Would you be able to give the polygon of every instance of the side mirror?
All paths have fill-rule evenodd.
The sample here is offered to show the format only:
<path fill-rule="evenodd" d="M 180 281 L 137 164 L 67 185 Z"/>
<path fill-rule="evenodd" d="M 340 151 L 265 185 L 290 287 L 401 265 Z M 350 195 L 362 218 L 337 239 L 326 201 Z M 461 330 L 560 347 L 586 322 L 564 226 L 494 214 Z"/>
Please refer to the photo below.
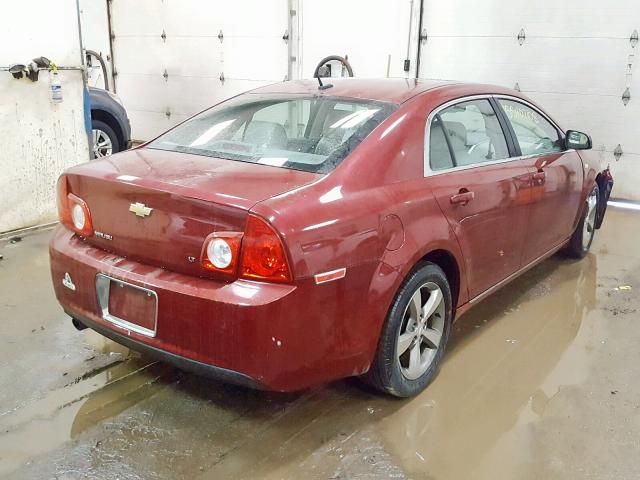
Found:
<path fill-rule="evenodd" d="M 578 131 L 572 130 L 568 130 L 566 133 L 566 137 L 565 141 L 567 149 L 583 150 L 592 149 L 592 142 L 590 137 L 586 134 Z"/>

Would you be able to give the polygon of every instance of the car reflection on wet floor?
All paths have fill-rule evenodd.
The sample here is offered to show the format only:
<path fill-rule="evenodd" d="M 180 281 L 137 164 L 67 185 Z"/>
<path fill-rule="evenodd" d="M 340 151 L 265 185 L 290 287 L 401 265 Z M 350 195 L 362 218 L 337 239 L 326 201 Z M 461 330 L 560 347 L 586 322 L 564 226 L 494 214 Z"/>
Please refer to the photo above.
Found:
<path fill-rule="evenodd" d="M 640 231 L 640 217 L 610 208 L 603 230 L 597 234 L 592 253 L 578 263 L 555 255 L 470 311 L 456 323 L 441 372 L 430 387 L 414 399 L 402 400 L 385 397 L 350 379 L 298 394 L 256 392 L 200 378 L 135 354 L 90 331 L 76 332 L 53 299 L 46 263 L 47 232 L 26 237 L 20 244 L 0 246 L 5 258 L 0 265 L 0 314 L 7 346 L 0 354 L 0 475 L 12 478 L 372 478 L 600 478 L 607 475 L 619 478 L 638 478 L 640 467 L 636 462 L 640 424 L 638 417 L 640 354 L 635 346 L 640 332 L 636 310 L 640 301 L 640 246 L 633 240 Z"/>

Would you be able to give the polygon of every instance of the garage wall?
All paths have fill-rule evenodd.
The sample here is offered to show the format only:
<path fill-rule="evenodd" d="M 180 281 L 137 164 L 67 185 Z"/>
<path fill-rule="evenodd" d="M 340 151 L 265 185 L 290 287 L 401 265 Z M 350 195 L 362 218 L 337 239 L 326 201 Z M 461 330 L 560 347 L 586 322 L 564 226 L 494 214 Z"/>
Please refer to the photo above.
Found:
<path fill-rule="evenodd" d="M 640 114 L 640 73 L 638 69 L 638 47 L 629 40 L 634 31 L 640 28 L 640 4 L 635 0 L 567 0 L 560 2 L 532 2 L 528 0 L 498 0 L 445 2 L 425 0 L 423 23 L 429 37 L 421 46 L 420 76 L 500 84 L 513 88 L 517 84 L 520 90 L 541 104 L 563 127 L 582 130 L 592 135 L 595 147 L 606 161 L 611 163 L 616 180 L 613 196 L 640 201 L 640 138 L 637 125 Z M 622 97 L 628 87 L 631 97 L 625 106 Z M 614 153 L 619 144 L 622 154 L 617 161 Z"/>
<path fill-rule="evenodd" d="M 6 71 L 0 71 L 0 165 L 2 169 L 0 176 L 0 233 L 56 220 L 55 184 L 58 176 L 65 168 L 89 159 L 88 138 L 85 131 L 83 105 L 83 79 L 81 70 L 60 72 L 64 102 L 54 105 L 50 99 L 50 78 L 48 72 L 40 72 L 40 80 L 34 83 L 27 79 L 16 80 Z M 2 27 L 0 31 L 0 66 L 6 67 L 14 63 L 27 63 L 34 57 L 45 56 L 62 66 L 78 66 L 81 60 L 76 4 L 75 0 L 22 0 L 5 5 L 2 10 Z"/>
<path fill-rule="evenodd" d="M 206 107 L 239 93 L 269 83 L 282 81 L 287 74 L 287 42 L 282 38 L 288 27 L 288 0 L 246 0 L 234 2 L 223 0 L 111 0 L 111 12 L 116 92 L 125 103 L 132 125 L 133 139 L 147 140 Z"/>

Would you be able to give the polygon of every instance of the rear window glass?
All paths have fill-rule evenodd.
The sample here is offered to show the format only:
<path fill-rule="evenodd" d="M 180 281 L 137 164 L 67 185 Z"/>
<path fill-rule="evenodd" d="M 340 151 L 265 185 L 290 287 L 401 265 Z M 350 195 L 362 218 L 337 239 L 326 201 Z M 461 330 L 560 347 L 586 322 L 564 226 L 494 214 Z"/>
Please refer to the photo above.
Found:
<path fill-rule="evenodd" d="M 249 94 L 237 97 L 212 108 L 187 121 L 150 143 L 147 148 L 166 150 L 262 164 L 319 173 L 328 173 L 347 157 L 364 138 L 398 107 L 390 103 L 322 96 L 290 96 Z"/>

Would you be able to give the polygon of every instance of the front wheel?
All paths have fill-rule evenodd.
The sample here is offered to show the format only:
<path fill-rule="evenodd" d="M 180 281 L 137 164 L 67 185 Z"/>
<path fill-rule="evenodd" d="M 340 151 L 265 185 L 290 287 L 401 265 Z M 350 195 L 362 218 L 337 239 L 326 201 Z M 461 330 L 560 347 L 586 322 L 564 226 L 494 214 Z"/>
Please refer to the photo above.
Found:
<path fill-rule="evenodd" d="M 598 185 L 595 184 L 588 196 L 583 207 L 583 213 L 579 222 L 565 250 L 568 255 L 575 258 L 583 258 L 588 252 L 592 243 L 595 231 L 596 217 L 598 208 L 599 190 Z"/>
<path fill-rule="evenodd" d="M 104 157 L 120 151 L 120 147 L 117 135 L 111 126 L 104 122 L 97 120 L 93 120 L 92 123 L 92 153 L 94 159 Z"/>
<path fill-rule="evenodd" d="M 450 331 L 452 316 L 452 303 L 450 286 L 444 273 L 436 264 L 425 262 L 407 278 L 396 296 L 382 330 L 376 355 L 369 372 L 365 375 L 365 380 L 379 390 L 400 397 L 408 397 L 416 394 L 425 389 L 434 378 L 443 355 Z"/>

